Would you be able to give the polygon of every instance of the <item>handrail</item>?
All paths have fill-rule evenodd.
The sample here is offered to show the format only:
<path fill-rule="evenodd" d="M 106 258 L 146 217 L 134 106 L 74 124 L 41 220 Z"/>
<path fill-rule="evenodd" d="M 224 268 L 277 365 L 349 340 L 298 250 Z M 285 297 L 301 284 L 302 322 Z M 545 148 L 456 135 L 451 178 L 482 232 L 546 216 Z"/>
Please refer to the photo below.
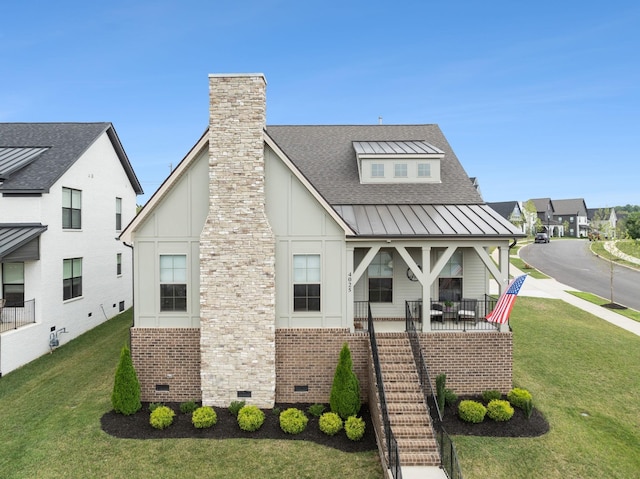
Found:
<path fill-rule="evenodd" d="M 370 306 L 368 306 L 368 329 L 375 373 L 383 425 L 386 442 L 387 458 L 387 466 L 390 470 L 392 475 L 395 479 L 402 479 L 402 473 L 401 469 L 398 445 L 391 429 L 388 413 L 384 388 L 379 360 L 379 356 L 372 315 Z"/>
<path fill-rule="evenodd" d="M 35 323 L 35 299 L 31 299 L 16 305 L 6 305 L 0 308 L 0 333 L 11 329 L 17 329 L 28 324 Z"/>
<path fill-rule="evenodd" d="M 416 366 L 418 371 L 419 381 L 426 405 L 431 417 L 434 431 L 440 448 L 440 459 L 442 467 L 449 479 L 461 479 L 463 478 L 454 444 L 450 437 L 446 432 L 442 423 L 442 417 L 443 413 L 439 408 L 435 393 L 433 389 L 424 357 L 416 327 L 416 319 L 412 316 L 409 302 L 406 302 L 406 328 L 409 338 Z M 437 414 L 432 414 L 434 409 Z"/>

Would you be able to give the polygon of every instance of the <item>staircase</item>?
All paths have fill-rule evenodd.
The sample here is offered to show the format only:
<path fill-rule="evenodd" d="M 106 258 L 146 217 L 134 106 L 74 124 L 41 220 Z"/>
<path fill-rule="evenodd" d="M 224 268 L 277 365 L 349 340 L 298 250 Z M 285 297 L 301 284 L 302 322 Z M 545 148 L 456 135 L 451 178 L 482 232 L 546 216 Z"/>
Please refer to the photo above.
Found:
<path fill-rule="evenodd" d="M 406 333 L 377 333 L 376 338 L 378 347 L 379 359 L 384 386 L 388 412 L 391 428 L 398 444 L 400 463 L 404 466 L 440 466 L 440 461 L 437 442 L 434 436 L 430 416 L 424 401 L 424 397 L 421 389 L 409 339 Z"/>

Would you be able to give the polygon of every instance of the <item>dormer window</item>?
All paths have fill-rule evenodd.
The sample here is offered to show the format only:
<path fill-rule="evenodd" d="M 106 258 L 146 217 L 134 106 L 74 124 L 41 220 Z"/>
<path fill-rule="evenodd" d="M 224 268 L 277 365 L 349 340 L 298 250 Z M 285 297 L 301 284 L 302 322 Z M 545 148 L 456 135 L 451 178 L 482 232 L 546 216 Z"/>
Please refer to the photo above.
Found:
<path fill-rule="evenodd" d="M 353 146 L 356 154 L 361 183 L 440 183 L 440 163 L 444 156 L 444 152 L 424 141 L 354 141 Z"/>

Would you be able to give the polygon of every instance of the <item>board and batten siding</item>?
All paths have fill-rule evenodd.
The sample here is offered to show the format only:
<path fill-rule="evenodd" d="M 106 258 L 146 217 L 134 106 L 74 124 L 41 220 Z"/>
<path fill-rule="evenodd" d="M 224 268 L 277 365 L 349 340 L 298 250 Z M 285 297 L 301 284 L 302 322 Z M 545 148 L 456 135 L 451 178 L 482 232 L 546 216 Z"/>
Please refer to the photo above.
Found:
<path fill-rule="evenodd" d="M 135 327 L 174 327 L 200 327 L 200 254 L 199 249 L 200 235 L 207 216 L 209 180 L 208 165 L 208 150 L 205 148 L 199 153 L 190 166 L 165 195 L 163 199 L 136 232 L 134 261 L 136 270 L 134 291 L 135 297 Z M 164 254 L 187 255 L 187 296 L 187 312 L 160 312 L 159 257 Z"/>
<path fill-rule="evenodd" d="M 349 327 L 346 317 L 346 246 L 344 232 L 292 172 L 268 146 L 265 150 L 265 186 L 268 218 L 276 238 L 276 328 L 330 328 Z M 321 312 L 293 312 L 293 258 L 294 254 L 319 254 L 321 259 Z"/>

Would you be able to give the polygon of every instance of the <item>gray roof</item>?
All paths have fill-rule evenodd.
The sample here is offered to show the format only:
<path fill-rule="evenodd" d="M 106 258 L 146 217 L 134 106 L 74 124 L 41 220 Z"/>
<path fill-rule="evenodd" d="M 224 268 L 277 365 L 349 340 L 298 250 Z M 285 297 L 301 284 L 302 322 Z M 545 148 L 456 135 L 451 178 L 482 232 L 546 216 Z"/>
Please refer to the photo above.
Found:
<path fill-rule="evenodd" d="M 353 143 L 356 154 L 377 155 L 426 155 L 443 154 L 443 151 L 423 141 L 354 141 Z"/>
<path fill-rule="evenodd" d="M 104 122 L 100 123 L 0 123 L 0 147 L 4 147 L 4 153 L 7 164 L 0 186 L 0 193 L 47 193 L 49 189 L 82 155 L 102 134 L 106 132 L 136 193 L 140 195 L 143 191 L 123 148 L 111 123 Z M 9 161 L 11 154 L 19 156 L 10 165 Z"/>
<path fill-rule="evenodd" d="M 5 223 L 0 225 L 0 259 L 15 251 L 47 230 L 47 227 L 39 223 Z"/>
<path fill-rule="evenodd" d="M 345 204 L 479 204 L 484 203 L 479 193 L 470 180 L 438 126 L 432 125 L 369 125 L 365 126 L 345 125 L 317 126 L 267 126 L 266 132 L 324 198 L 332 205 Z M 441 183 L 415 184 L 360 184 L 354 142 L 395 142 L 425 142 L 445 153 L 441 163 Z"/>
<path fill-rule="evenodd" d="M 516 209 L 521 212 L 518 201 L 508 201 L 504 202 L 490 202 L 486 204 L 497 212 L 504 218 L 508 220 Z"/>
<path fill-rule="evenodd" d="M 553 210 L 555 215 L 563 215 L 567 216 L 576 215 L 578 212 L 580 216 L 587 216 L 587 210 L 585 201 L 581 198 L 576 199 L 552 200 L 553 204 Z"/>

